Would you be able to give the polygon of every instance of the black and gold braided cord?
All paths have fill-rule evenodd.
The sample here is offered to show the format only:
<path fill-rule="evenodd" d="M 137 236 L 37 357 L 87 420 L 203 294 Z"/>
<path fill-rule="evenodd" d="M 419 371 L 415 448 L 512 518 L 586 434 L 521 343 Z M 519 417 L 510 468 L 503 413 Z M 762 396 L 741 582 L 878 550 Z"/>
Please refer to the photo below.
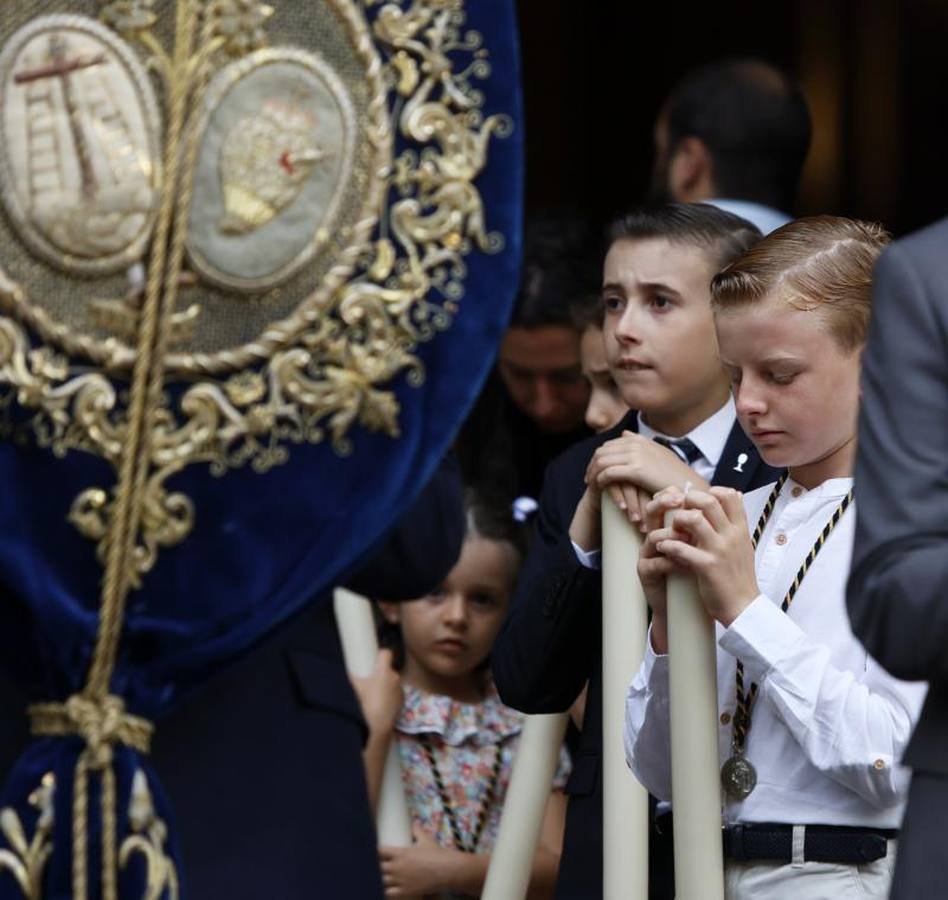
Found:
<path fill-rule="evenodd" d="M 732 745 L 735 752 L 743 752 L 751 722 L 751 710 L 758 691 L 758 685 L 752 682 L 748 693 L 744 693 L 744 674 L 742 662 L 738 659 L 735 678 L 736 688 L 736 704 L 733 722 Z M 800 567 L 781 604 L 781 611 L 787 612 L 809 569 L 855 497 L 852 488 L 843 499 L 818 537 Z M 781 489 L 788 477 L 785 473 L 777 482 L 766 503 L 752 536 L 752 542 L 755 551 L 772 512 Z"/>
<path fill-rule="evenodd" d="M 447 817 L 456 848 L 464 852 L 475 853 L 482 837 L 496 793 L 499 782 L 502 765 L 502 742 L 495 744 L 495 757 L 490 780 L 480 804 L 476 824 L 469 843 L 464 840 L 438 766 L 430 740 L 425 736 L 420 736 L 420 743 L 431 770 L 443 809 Z"/>
<path fill-rule="evenodd" d="M 766 502 L 752 536 L 752 546 L 756 550 L 764 529 L 772 514 L 777 499 L 783 486 L 788 479 L 788 475 L 785 471 L 777 480 Z"/>

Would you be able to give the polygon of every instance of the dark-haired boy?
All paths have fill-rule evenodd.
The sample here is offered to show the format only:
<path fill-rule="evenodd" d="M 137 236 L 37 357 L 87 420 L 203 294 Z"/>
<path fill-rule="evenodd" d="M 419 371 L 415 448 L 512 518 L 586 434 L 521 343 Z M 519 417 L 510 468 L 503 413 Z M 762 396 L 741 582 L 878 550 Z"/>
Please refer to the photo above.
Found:
<path fill-rule="evenodd" d="M 744 220 L 705 204 L 672 204 L 622 217 L 613 226 L 603 271 L 604 337 L 610 368 L 632 412 L 612 430 L 579 443 L 554 461 L 546 472 L 534 543 L 523 570 L 509 618 L 495 646 L 491 668 L 503 701 L 530 714 L 567 710 L 588 680 L 589 688 L 582 736 L 567 793 L 570 797 L 557 897 L 586 899 L 601 896 L 602 861 L 601 696 L 601 578 L 598 569 L 601 486 L 619 485 L 632 519 L 637 515 L 638 497 L 687 480 L 700 487 L 713 483 L 749 490 L 774 480 L 775 472 L 764 464 L 738 424 L 727 377 L 719 362 L 708 289 L 713 275 L 760 237 L 758 230 Z M 652 897 L 672 897 L 670 834 L 652 840 Z"/>

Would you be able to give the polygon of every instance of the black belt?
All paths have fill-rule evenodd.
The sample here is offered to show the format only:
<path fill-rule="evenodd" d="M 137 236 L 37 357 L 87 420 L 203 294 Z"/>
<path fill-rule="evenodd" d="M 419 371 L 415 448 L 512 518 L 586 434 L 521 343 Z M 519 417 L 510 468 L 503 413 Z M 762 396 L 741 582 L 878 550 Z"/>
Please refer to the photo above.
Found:
<path fill-rule="evenodd" d="M 859 864 L 874 861 L 887 856 L 887 841 L 898 836 L 898 830 L 867 827 L 814 825 L 807 825 L 805 829 L 803 854 L 804 860 L 844 864 Z M 781 824 L 728 825 L 724 830 L 724 853 L 726 858 L 738 861 L 751 860 L 792 862 L 792 838 L 793 826 Z"/>

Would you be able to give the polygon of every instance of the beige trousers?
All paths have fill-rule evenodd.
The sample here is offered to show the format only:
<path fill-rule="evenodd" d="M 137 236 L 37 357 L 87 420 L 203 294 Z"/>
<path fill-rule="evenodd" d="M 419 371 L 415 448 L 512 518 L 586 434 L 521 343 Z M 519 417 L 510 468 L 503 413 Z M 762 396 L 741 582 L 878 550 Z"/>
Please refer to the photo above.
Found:
<path fill-rule="evenodd" d="M 860 866 L 807 861 L 792 863 L 745 862 L 725 861 L 725 895 L 728 900 L 887 900 L 895 866 L 897 842 L 890 839 L 886 857 Z"/>

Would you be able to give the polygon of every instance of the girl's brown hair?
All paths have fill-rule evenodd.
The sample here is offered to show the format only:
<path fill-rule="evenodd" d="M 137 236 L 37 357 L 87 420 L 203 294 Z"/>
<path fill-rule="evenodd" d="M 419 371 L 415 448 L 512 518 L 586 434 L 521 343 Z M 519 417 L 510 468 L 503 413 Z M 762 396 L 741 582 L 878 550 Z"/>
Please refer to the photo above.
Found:
<path fill-rule="evenodd" d="M 854 350 L 865 342 L 871 310 L 871 283 L 875 261 L 891 237 L 880 225 L 840 217 L 818 216 L 795 220 L 771 233 L 732 262 L 711 281 L 712 308 L 717 312 L 752 304 L 772 295 L 802 311 L 818 311 L 823 317 L 831 334 L 843 350 Z"/>

